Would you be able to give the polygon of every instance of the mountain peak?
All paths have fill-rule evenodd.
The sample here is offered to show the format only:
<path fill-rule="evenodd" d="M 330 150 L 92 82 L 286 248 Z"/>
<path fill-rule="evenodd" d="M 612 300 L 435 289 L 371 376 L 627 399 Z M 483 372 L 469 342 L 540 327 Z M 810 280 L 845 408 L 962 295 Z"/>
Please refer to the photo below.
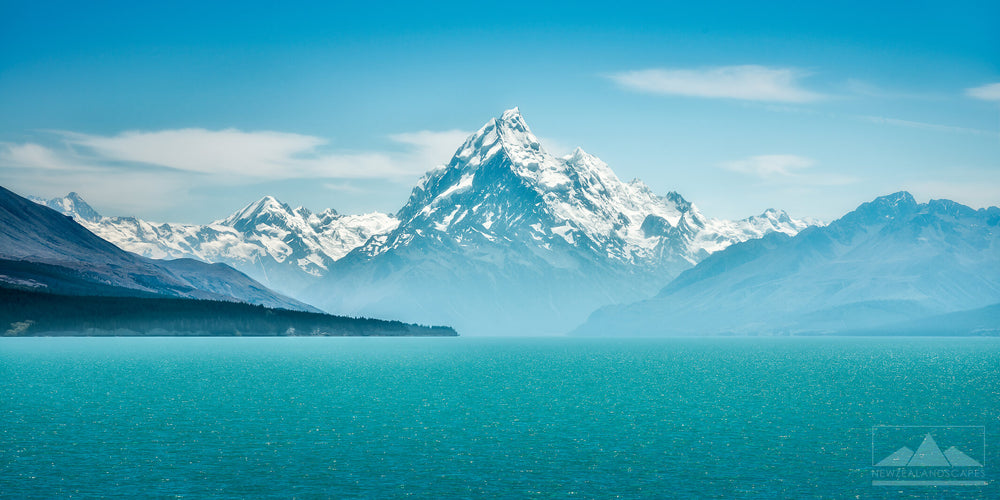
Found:
<path fill-rule="evenodd" d="M 791 219 L 787 212 L 783 210 L 772 208 L 768 208 L 760 215 L 771 220 L 782 222 L 787 222 L 791 221 Z"/>
<path fill-rule="evenodd" d="M 685 199 L 682 195 L 675 191 L 671 191 L 663 198 L 674 204 L 681 212 L 685 212 L 690 211 L 693 205 L 692 203 Z"/>
<path fill-rule="evenodd" d="M 76 191 L 69 193 L 63 200 L 70 212 L 80 218 L 88 221 L 95 222 L 100 220 L 103 217 L 85 201 Z"/>
<path fill-rule="evenodd" d="M 500 118 L 495 120 L 500 142 L 513 160 L 528 159 L 542 153 L 540 142 L 531 131 L 517 107 L 504 112 Z"/>
<path fill-rule="evenodd" d="M 913 196 L 908 191 L 901 191 L 876 198 L 873 203 L 879 204 L 885 206 L 899 207 L 914 206 L 917 204 Z"/>
<path fill-rule="evenodd" d="M 580 161 L 592 159 L 596 159 L 597 157 L 588 153 L 581 147 L 575 147 L 573 151 L 568 155 L 564 157 L 567 161 L 575 163 Z"/>
<path fill-rule="evenodd" d="M 878 197 L 871 201 L 862 204 L 854 211 L 842 217 L 842 220 L 853 220 L 858 218 L 872 222 L 876 220 L 892 219 L 913 212 L 919 208 L 919 206 L 911 194 L 905 191 L 901 191 L 895 193 Z"/>
<path fill-rule="evenodd" d="M 974 216 L 976 210 L 970 207 L 948 199 L 931 199 L 927 205 L 931 213 L 945 214 L 957 217 L 965 217 Z"/>
<path fill-rule="evenodd" d="M 259 200 L 253 204 L 257 207 L 274 206 L 276 207 L 285 206 L 282 202 L 273 196 L 269 195 L 265 195 Z"/>
<path fill-rule="evenodd" d="M 501 114 L 500 120 L 506 122 L 523 122 L 523 118 L 520 112 L 519 107 L 515 106 L 515 107 L 506 110 Z"/>
<path fill-rule="evenodd" d="M 94 209 L 76 192 L 71 192 L 65 196 L 60 198 L 46 199 L 34 197 L 29 197 L 30 200 L 55 210 L 65 215 L 73 217 L 77 219 L 95 223 L 101 220 L 102 216 Z"/>
<path fill-rule="evenodd" d="M 253 212 L 267 211 L 288 212 L 292 211 L 290 207 L 276 198 L 270 195 L 266 195 L 256 202 L 249 205 L 243 210 L 246 211 L 248 207 Z"/>
<path fill-rule="evenodd" d="M 232 227 L 242 231 L 256 226 L 256 220 L 264 216 L 271 217 L 278 215 L 279 217 L 286 218 L 293 215 L 291 207 L 283 203 L 271 195 L 266 195 L 256 202 L 250 203 L 225 219 L 215 222 L 219 224 Z"/>
<path fill-rule="evenodd" d="M 506 152 L 508 156 L 522 157 L 527 152 L 533 151 L 538 153 L 541 149 L 538 140 L 533 134 L 520 113 L 517 107 L 504 111 L 500 118 L 493 118 L 486 123 L 476 132 L 468 137 L 459 149 L 449 167 L 469 167 L 476 168 L 480 165 L 487 162 L 494 156 L 502 152 Z M 427 174 L 444 173 L 445 167 L 433 170 Z"/>

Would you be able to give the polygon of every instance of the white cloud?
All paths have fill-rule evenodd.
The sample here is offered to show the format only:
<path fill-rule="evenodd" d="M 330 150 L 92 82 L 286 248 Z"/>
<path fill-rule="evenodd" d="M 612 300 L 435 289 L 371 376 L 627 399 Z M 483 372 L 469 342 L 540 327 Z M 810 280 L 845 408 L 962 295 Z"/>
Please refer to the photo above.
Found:
<path fill-rule="evenodd" d="M 967 96 L 979 99 L 993 101 L 1000 101 L 1000 82 L 996 83 L 988 84 L 972 88 L 968 88 L 965 92 Z"/>
<path fill-rule="evenodd" d="M 824 95 L 802 88 L 798 82 L 808 73 L 792 68 L 774 68 L 756 65 L 743 65 L 690 69 L 649 69 L 616 73 L 608 76 L 622 87 L 642 92 L 710 98 L 722 98 L 758 101 L 791 102 L 807 102 L 822 99 Z"/>
<path fill-rule="evenodd" d="M 561 157 L 571 154 L 575 148 L 575 146 L 571 146 L 559 140 L 549 137 L 538 137 L 539 141 L 545 150 L 554 156 Z"/>
<path fill-rule="evenodd" d="M 64 168 L 54 169 L 45 167 L 31 168 L 0 168 L 0 185 L 17 190 L 20 194 L 47 197 L 65 196 L 70 190 L 84 193 L 88 201 L 113 205 L 116 210 L 112 213 L 134 214 L 144 211 L 169 209 L 193 201 L 187 194 L 192 185 L 189 176 L 175 172 L 153 171 L 120 171 L 87 164 L 66 164 Z M 5 151 L 0 154 L 0 161 L 7 166 Z"/>
<path fill-rule="evenodd" d="M 128 132 L 110 136 L 91 135 L 72 132 L 56 132 L 63 144 L 0 143 L 0 185 L 24 190 L 26 194 L 54 197 L 73 191 L 85 193 L 93 200 L 112 200 L 118 213 L 139 213 L 194 202 L 204 196 L 193 191 L 294 179 L 315 179 L 330 190 L 355 193 L 365 191 L 349 181 L 407 183 L 414 177 L 448 160 L 469 133 L 462 131 L 420 131 L 389 136 L 392 147 L 379 151 L 329 151 L 326 140 L 313 136 L 275 132 L 245 132 L 233 129 L 214 131 L 202 129 L 182 129 L 147 132 Z"/>
<path fill-rule="evenodd" d="M 33 143 L 16 144 L 12 143 L 0 143 L 0 165 L 7 167 L 12 167 L 25 169 L 62 170 L 78 170 L 85 169 L 92 170 L 92 168 L 82 165 L 72 158 L 65 154 L 60 154 L 46 147 Z"/>
<path fill-rule="evenodd" d="M 392 141 L 411 147 L 410 151 L 403 155 L 396 155 L 394 160 L 398 162 L 401 169 L 409 173 L 422 173 L 437 165 L 449 161 L 472 132 L 459 130 L 437 131 L 422 130 L 422 131 L 395 134 L 388 136 Z"/>
<path fill-rule="evenodd" d="M 252 176 L 275 176 L 287 169 L 291 161 L 300 162 L 304 156 L 314 153 L 326 141 L 310 136 L 273 132 L 244 132 L 234 129 L 215 131 L 193 128 L 148 132 L 126 132 L 113 136 L 102 136 L 73 133 L 63 133 L 68 143 L 88 149 L 97 160 L 149 164 L 191 172 L 212 173 L 235 173 Z"/>
<path fill-rule="evenodd" d="M 324 183 L 323 186 L 327 189 L 333 191 L 351 193 L 364 193 L 369 191 L 350 183 L 344 182 L 340 183 Z"/>
<path fill-rule="evenodd" d="M 855 178 L 843 175 L 809 171 L 816 163 L 813 159 L 801 156 L 788 154 L 776 154 L 772 155 L 760 155 L 733 161 L 725 162 L 719 165 L 724 169 L 757 178 L 768 183 L 792 184 L 804 186 L 834 186 L 851 184 L 857 182 Z"/>
<path fill-rule="evenodd" d="M 761 155 L 739 160 L 722 163 L 723 168 L 736 172 L 752 175 L 765 179 L 777 176 L 791 176 L 794 171 L 810 167 L 815 164 L 814 160 L 801 156 L 784 154 L 782 155 Z"/>
<path fill-rule="evenodd" d="M 876 124 L 940 132 L 975 135 L 994 138 L 998 137 L 998 132 L 980 129 L 907 120 L 883 116 L 848 114 L 829 112 L 824 112 L 802 107 L 782 105 L 747 103 L 746 106 L 763 109 L 774 112 L 793 114 L 809 115 L 839 120 L 843 119 L 858 120 Z"/>
<path fill-rule="evenodd" d="M 846 90 L 855 95 L 883 99 L 903 99 L 926 100 L 938 100 L 945 97 L 937 94 L 905 91 L 897 89 L 884 88 L 874 84 L 858 79 L 851 78 L 846 81 Z"/>
<path fill-rule="evenodd" d="M 389 178 L 407 176 L 424 171 L 439 162 L 447 160 L 468 133 L 460 131 L 425 131 L 392 135 L 390 139 L 405 146 L 402 151 L 331 152 L 323 149 L 327 140 L 312 136 L 268 131 L 248 132 L 232 129 L 215 131 L 202 129 L 180 129 L 149 132 L 127 132 L 112 136 L 101 136 L 67 132 L 62 133 L 66 141 L 90 154 L 95 162 L 117 162 L 152 165 L 195 173 L 235 175 L 248 177 L 278 179 L 303 178 Z"/>
<path fill-rule="evenodd" d="M 878 116 L 859 116 L 854 117 L 868 122 L 879 124 L 884 124 L 916 129 L 955 133 L 995 137 L 999 134 L 998 133 L 984 130 L 962 127 L 936 124 Z"/>

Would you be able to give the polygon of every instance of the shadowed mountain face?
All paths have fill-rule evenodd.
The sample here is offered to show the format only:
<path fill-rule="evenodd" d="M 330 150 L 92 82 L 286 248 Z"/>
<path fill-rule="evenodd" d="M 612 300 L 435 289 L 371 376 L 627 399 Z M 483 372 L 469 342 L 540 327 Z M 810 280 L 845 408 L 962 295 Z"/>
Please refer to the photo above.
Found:
<path fill-rule="evenodd" d="M 125 251 L 95 235 L 68 217 L 0 187 L 0 278 L 1 284 L 86 295 L 156 295 L 174 297 L 236 301 L 288 309 L 316 310 L 307 305 L 275 293 L 241 273 L 225 265 L 204 263 L 188 259 L 162 261 L 145 258 Z"/>
<path fill-rule="evenodd" d="M 599 306 L 648 297 L 679 273 L 712 253 L 734 243 L 776 232 L 794 234 L 808 225 L 775 210 L 739 222 L 707 218 L 676 192 L 660 198 L 640 181 L 622 182 L 604 162 L 580 149 L 562 159 L 546 152 L 515 108 L 492 120 L 467 139 L 448 164 L 429 172 L 418 182 L 405 206 L 398 212 L 399 226 L 383 235 L 376 235 L 330 267 L 325 279 L 307 291 L 303 297 L 331 312 L 398 317 L 407 321 L 451 324 L 467 334 L 562 334 L 585 319 L 586 315 Z"/>
<path fill-rule="evenodd" d="M 879 332 L 880 328 L 891 329 L 913 324 L 914 319 L 984 308 L 1000 302 L 1000 207 L 976 210 L 948 200 L 935 200 L 918 205 L 909 193 L 902 192 L 872 200 L 827 226 L 809 228 L 792 237 L 776 233 L 759 240 L 737 244 L 715 254 L 681 275 L 652 299 L 625 306 L 598 309 L 576 333 L 594 335 L 634 334 L 651 335 L 816 333 Z M 982 311 L 993 311 L 990 307 L 961 318 L 977 331 L 995 331 L 1000 319 L 995 319 L 993 328 L 981 321 Z"/>

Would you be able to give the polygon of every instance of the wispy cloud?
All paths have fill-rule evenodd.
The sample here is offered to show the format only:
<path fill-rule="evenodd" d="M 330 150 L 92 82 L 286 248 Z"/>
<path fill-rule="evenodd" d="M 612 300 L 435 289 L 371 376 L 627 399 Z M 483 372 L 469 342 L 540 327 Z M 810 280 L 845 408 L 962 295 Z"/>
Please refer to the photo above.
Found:
<path fill-rule="evenodd" d="M 33 143 L 0 143 L 0 166 L 9 168 L 32 169 L 39 169 L 48 171 L 83 170 L 96 170 L 95 168 L 80 162 L 71 152 L 61 153 L 47 147 Z"/>
<path fill-rule="evenodd" d="M 791 176 L 796 171 L 813 166 L 816 162 L 809 158 L 795 155 L 781 154 L 779 155 L 761 155 L 739 160 L 722 163 L 723 167 L 732 171 L 756 176 L 764 179 L 779 176 Z"/>
<path fill-rule="evenodd" d="M 909 128 L 952 133 L 967 134 L 994 137 L 998 136 L 997 132 L 971 128 L 929 123 L 878 116 L 858 115 L 851 115 L 855 118 L 872 123 L 880 124 L 884 124 Z"/>
<path fill-rule="evenodd" d="M 234 129 L 210 130 L 193 128 L 147 132 L 125 132 L 111 137 L 67 132 L 60 133 L 66 142 L 96 163 L 109 162 L 157 166 L 195 173 L 235 175 L 260 178 L 380 178 L 406 176 L 421 172 L 448 158 L 467 133 L 460 131 L 423 131 L 392 135 L 390 140 L 405 146 L 401 152 L 372 151 L 342 152 L 324 150 L 327 140 L 313 136 L 268 131 L 246 132 Z"/>
<path fill-rule="evenodd" d="M 800 81 L 809 73 L 793 68 L 777 68 L 754 65 L 741 65 L 690 69 L 648 69 L 615 73 L 607 76 L 623 88 L 649 93 L 709 98 L 719 98 L 758 101 L 783 102 L 808 102 L 823 99 L 825 95 L 802 88 Z"/>
<path fill-rule="evenodd" d="M 328 149 L 326 140 L 315 136 L 267 131 L 251 132 L 236 130 L 179 129 L 145 132 L 127 132 L 108 136 L 56 131 L 57 142 L 0 143 L 0 183 L 11 186 L 30 186 L 31 194 L 60 195 L 70 191 L 86 192 L 95 199 L 115 200 L 117 207 L 138 209 L 165 208 L 189 198 L 193 189 L 247 185 L 278 180 L 315 179 L 332 190 L 353 191 L 350 181 L 373 182 L 383 180 L 402 182 L 448 160 L 469 133 L 464 131 L 421 131 L 397 134 L 388 137 L 391 147 L 376 151 L 338 151 Z"/>
<path fill-rule="evenodd" d="M 330 182 L 322 184 L 324 187 L 332 191 L 352 193 L 361 193 L 368 192 L 368 190 L 347 182 Z"/>
<path fill-rule="evenodd" d="M 572 153 L 575 147 L 556 139 L 549 137 L 538 137 L 539 142 L 543 145 L 544 149 L 551 154 L 560 157 L 568 155 Z"/>
<path fill-rule="evenodd" d="M 106 166 L 91 164 L 69 153 L 61 154 L 37 144 L 19 145 L 0 144 L 0 183 L 25 195 L 62 196 L 71 191 L 85 192 L 88 199 L 113 201 L 115 206 L 130 214 L 146 210 L 160 210 L 173 208 L 179 203 L 190 201 L 188 194 L 193 185 L 202 185 L 193 183 L 190 175 L 168 170 L 122 170 Z M 221 178 L 215 185 L 222 185 Z"/>
<path fill-rule="evenodd" d="M 727 170 L 756 178 L 765 183 L 786 184 L 793 184 L 803 186 L 834 186 L 851 184 L 857 182 L 857 178 L 836 174 L 831 174 L 809 170 L 817 164 L 815 160 L 802 156 L 787 154 L 773 154 L 771 155 L 760 155 L 722 163 L 720 167 Z"/>
<path fill-rule="evenodd" d="M 979 99 L 993 101 L 1000 101 L 1000 82 L 983 85 L 972 88 L 968 88 L 965 92 L 967 96 Z"/>
<path fill-rule="evenodd" d="M 902 99 L 925 100 L 938 100 L 946 97 L 945 96 L 936 94 L 913 92 L 903 90 L 886 88 L 858 79 L 851 78 L 847 80 L 845 87 L 847 91 L 857 96 L 870 97 L 878 99 Z"/>
<path fill-rule="evenodd" d="M 862 121 L 875 124 L 892 126 L 955 134 L 965 134 L 996 138 L 1000 134 L 996 131 L 917 121 L 881 116 L 838 113 L 818 110 L 802 106 L 796 106 L 752 103 L 744 103 L 745 106 L 757 108 L 778 113 L 810 115 L 822 118 L 841 120 L 845 119 Z"/>

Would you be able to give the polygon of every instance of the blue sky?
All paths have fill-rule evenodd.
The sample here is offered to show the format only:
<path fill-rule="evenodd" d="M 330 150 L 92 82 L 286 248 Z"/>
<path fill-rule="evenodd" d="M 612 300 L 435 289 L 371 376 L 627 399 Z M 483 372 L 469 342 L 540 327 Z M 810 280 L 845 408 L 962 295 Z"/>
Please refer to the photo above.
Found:
<path fill-rule="evenodd" d="M 77 190 L 102 213 L 140 216 L 160 221 L 205 222 L 216 219 L 265 194 L 314 209 L 332 207 L 342 212 L 396 211 L 421 173 L 448 160 L 465 135 L 515 105 L 549 150 L 564 153 L 578 145 L 606 161 L 623 179 L 641 178 L 661 195 L 675 189 L 711 216 L 741 218 L 774 206 L 798 215 L 832 219 L 876 196 L 907 188 L 919 199 L 949 198 L 978 207 L 1000 203 L 1000 6 L 995 2 L 838 3 L 824 7 L 800 2 L 692 2 L 678 5 L 484 2 L 364 5 L 179 2 L 158 6 L 137 2 L 1 2 L 0 14 L 0 184 L 26 195 L 54 196 Z"/>

